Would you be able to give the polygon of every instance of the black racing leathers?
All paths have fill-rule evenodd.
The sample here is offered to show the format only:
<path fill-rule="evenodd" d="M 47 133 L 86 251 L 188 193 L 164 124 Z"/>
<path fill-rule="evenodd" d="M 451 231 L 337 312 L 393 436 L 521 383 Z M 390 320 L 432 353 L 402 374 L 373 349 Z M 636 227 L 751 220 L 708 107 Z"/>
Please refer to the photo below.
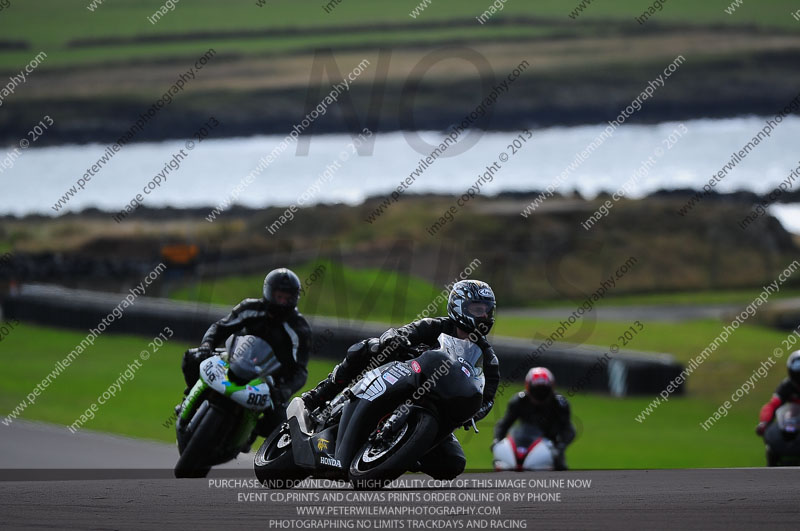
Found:
<path fill-rule="evenodd" d="M 443 333 L 458 338 L 456 323 L 447 317 L 418 320 L 397 329 L 390 329 L 381 336 L 381 342 L 390 344 L 374 353 L 368 346 L 368 341 L 363 341 L 351 346 L 343 361 L 329 378 L 317 387 L 320 396 L 331 395 L 341 389 L 367 369 L 376 367 L 391 361 L 405 361 L 416 356 L 416 352 L 400 348 L 391 349 L 392 337 L 402 336 L 406 337 L 411 346 L 425 345 L 434 349 L 438 344 L 438 336 Z M 466 464 L 465 455 L 456 437 L 452 434 L 425 454 L 419 461 L 418 470 L 438 479 L 447 480 L 455 478 L 464 471 Z M 482 408 L 475 416 L 475 420 L 479 420 L 487 415 L 493 405 L 494 397 L 499 384 L 499 363 L 494 351 L 484 337 L 480 335 L 475 342 L 483 350 L 483 367 L 485 382 Z"/>
<path fill-rule="evenodd" d="M 284 322 L 268 315 L 266 302 L 262 299 L 246 299 L 232 309 L 231 313 L 219 321 L 211 325 L 203 338 L 201 345 L 213 349 L 224 344 L 225 340 L 232 334 L 243 335 L 252 335 L 262 338 L 270 344 L 280 364 L 280 369 L 272 375 L 279 398 L 285 402 L 305 385 L 307 378 L 307 366 L 311 344 L 311 329 L 305 318 L 295 309 Z"/>
<path fill-rule="evenodd" d="M 399 348 L 395 351 L 385 350 L 374 353 L 365 348 L 351 348 L 343 361 L 337 369 L 335 376 L 340 382 L 346 383 L 360 375 L 361 372 L 369 366 L 378 366 L 393 360 L 404 361 L 412 358 L 415 354 Z M 456 323 L 447 317 L 421 319 L 396 329 L 389 329 L 381 338 L 393 335 L 406 337 L 412 346 L 424 345 L 434 348 L 438 345 L 438 338 L 442 333 L 458 338 Z M 483 336 L 478 335 L 475 342 L 481 349 L 483 353 L 483 367 L 485 382 L 483 397 L 483 406 L 475 418 L 476 422 L 486 416 L 492 408 L 495 395 L 500 381 L 499 364 L 497 357 L 492 347 Z"/>
<path fill-rule="evenodd" d="M 509 401 L 505 415 L 495 426 L 494 439 L 499 440 L 505 438 L 509 430 L 516 420 L 540 427 L 544 436 L 552 441 L 558 447 L 562 449 L 572 442 L 575 437 L 575 429 L 571 421 L 570 406 L 566 398 L 558 394 L 551 394 L 549 398 L 541 404 L 534 403 L 525 392 L 520 392 Z"/>

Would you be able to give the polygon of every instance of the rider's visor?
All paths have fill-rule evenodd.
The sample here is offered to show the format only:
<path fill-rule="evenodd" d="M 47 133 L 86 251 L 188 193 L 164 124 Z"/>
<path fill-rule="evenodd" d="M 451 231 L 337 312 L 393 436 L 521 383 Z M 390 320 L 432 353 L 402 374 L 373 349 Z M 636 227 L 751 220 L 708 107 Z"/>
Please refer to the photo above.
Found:
<path fill-rule="evenodd" d="M 494 312 L 494 304 L 486 301 L 471 301 L 466 304 L 465 311 L 469 316 L 476 318 L 484 318 L 491 317 Z"/>
<path fill-rule="evenodd" d="M 541 385 L 535 385 L 531 387 L 530 392 L 531 396 L 535 399 L 539 401 L 546 399 L 552 392 L 552 389 L 549 385 L 543 384 Z"/>

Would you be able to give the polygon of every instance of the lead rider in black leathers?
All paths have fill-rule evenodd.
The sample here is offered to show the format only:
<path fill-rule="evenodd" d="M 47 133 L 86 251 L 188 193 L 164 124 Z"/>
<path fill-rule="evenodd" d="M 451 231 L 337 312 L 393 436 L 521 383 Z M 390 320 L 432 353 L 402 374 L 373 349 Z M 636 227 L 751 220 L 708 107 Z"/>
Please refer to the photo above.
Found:
<path fill-rule="evenodd" d="M 465 280 L 454 284 L 448 300 L 448 317 L 420 319 L 397 329 L 391 328 L 381 335 L 378 351 L 369 350 L 369 340 L 360 341 L 349 348 L 345 358 L 319 385 L 302 396 L 308 410 L 313 411 L 341 392 L 351 381 L 359 377 L 364 371 L 394 360 L 404 361 L 414 356 L 408 347 L 424 345 L 434 348 L 438 345 L 438 338 L 441 333 L 462 339 L 469 338 L 483 350 L 483 365 L 485 380 L 482 407 L 474 418 L 475 422 L 484 418 L 492 408 L 496 391 L 500 380 L 498 360 L 491 346 L 485 337 L 494 323 L 495 307 L 495 296 L 487 283 L 475 280 Z M 437 479 L 452 479 L 462 473 L 466 464 L 466 458 L 456 437 L 452 433 L 448 438 L 433 448 L 419 460 L 419 470 Z"/>
<path fill-rule="evenodd" d="M 199 377 L 199 364 L 213 354 L 215 348 L 222 345 L 231 334 L 258 336 L 270 344 L 280 367 L 272 376 L 275 384 L 271 393 L 276 407 L 261 417 L 249 442 L 252 443 L 256 435 L 267 436 L 276 426 L 285 421 L 285 410 L 288 399 L 305 385 L 307 378 L 307 366 L 311 342 L 311 330 L 309 324 L 296 308 L 300 292 L 300 281 L 296 274 L 285 268 L 272 270 L 265 278 L 262 299 L 246 299 L 233 308 L 230 314 L 210 326 L 198 348 L 186 351 L 181 365 L 187 386 L 186 394 L 191 389 Z"/>

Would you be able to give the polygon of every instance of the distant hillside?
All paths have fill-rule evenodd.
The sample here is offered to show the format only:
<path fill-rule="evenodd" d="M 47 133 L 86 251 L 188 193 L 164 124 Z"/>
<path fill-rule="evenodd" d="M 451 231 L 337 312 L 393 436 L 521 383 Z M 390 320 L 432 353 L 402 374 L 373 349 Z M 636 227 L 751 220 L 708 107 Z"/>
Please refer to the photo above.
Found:
<path fill-rule="evenodd" d="M 490 281 L 507 306 L 525 305 L 539 299 L 580 298 L 592 293 L 622 266 L 626 270 L 615 283 L 614 294 L 754 287 L 769 281 L 797 256 L 797 245 L 776 219 L 765 215 L 743 231 L 737 224 L 751 209 L 741 196 L 704 201 L 684 218 L 676 213 L 690 195 L 674 194 L 618 203 L 588 231 L 580 226 L 597 208 L 601 200 L 551 199 L 526 220 L 519 213 L 534 197 L 530 194 L 505 194 L 497 198 L 480 198 L 471 202 L 431 236 L 428 230 L 455 201 L 449 196 L 409 196 L 392 205 L 373 224 L 365 221 L 382 199 L 374 198 L 359 206 L 321 205 L 301 210 L 273 236 L 266 230 L 283 212 L 278 207 L 259 210 L 233 209 L 212 225 L 203 219 L 208 210 L 141 210 L 120 225 L 108 226 L 108 214 L 94 211 L 52 219 L 33 217 L 17 220 L 6 218 L 0 230 L 0 242 L 16 253 L 17 263 L 27 262 L 32 269 L 17 271 L 21 278 L 58 278 L 79 285 L 82 274 L 96 285 L 105 273 L 114 284 L 120 275 L 131 275 L 157 258 L 166 243 L 191 242 L 200 248 L 198 261 L 181 275 L 186 280 L 262 272 L 280 264 L 303 264 L 321 257 L 354 268 L 381 268 L 410 274 L 440 286 L 452 281 L 476 257 L 482 263 L 473 276 Z M 8 267 L 0 269 L 0 276 L 7 276 Z"/>
<path fill-rule="evenodd" d="M 35 3 L 18 2 L 0 18 L 0 78 L 17 73 L 40 50 L 48 55 L 0 114 L 0 142 L 15 143 L 46 113 L 56 121 L 39 143 L 110 142 L 119 138 L 184 75 L 180 92 L 136 135 L 136 142 L 188 137 L 212 115 L 222 124 L 212 135 L 217 138 L 259 134 L 286 134 L 358 63 L 368 59 L 369 65 L 325 116 L 315 121 L 305 134 L 350 131 L 442 130 L 461 121 L 518 67 L 520 75 L 473 126 L 490 130 L 513 130 L 521 127 L 601 123 L 615 118 L 680 54 L 686 60 L 632 117 L 628 123 L 774 114 L 800 91 L 800 37 L 790 13 L 794 1 L 746 2 L 734 17 L 725 14 L 720 6 L 689 0 L 674 0 L 644 25 L 633 20 L 643 5 L 633 0 L 594 3 L 576 20 L 567 16 L 574 7 L 558 0 L 508 2 L 502 11 L 482 25 L 474 19 L 491 4 L 484 0 L 433 3 L 418 20 L 410 18 L 408 4 L 346 0 L 329 15 L 319 6 L 305 6 L 286 0 L 270 1 L 268 9 L 260 9 L 252 2 L 225 4 L 204 0 L 181 6 L 154 26 L 145 18 L 161 5 L 161 0 L 107 2 L 92 15 L 70 2 L 46 0 Z M 213 54 L 200 70 L 196 61 L 212 49 Z"/>

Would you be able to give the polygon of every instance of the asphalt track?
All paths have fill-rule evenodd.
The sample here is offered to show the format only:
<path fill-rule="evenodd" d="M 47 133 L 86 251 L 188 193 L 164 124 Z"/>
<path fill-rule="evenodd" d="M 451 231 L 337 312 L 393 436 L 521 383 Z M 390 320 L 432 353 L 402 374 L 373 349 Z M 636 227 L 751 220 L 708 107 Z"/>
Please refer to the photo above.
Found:
<path fill-rule="evenodd" d="M 168 445 L 84 432 L 69 444 L 63 436 L 76 437 L 62 428 L 19 422 L 0 431 L 0 529 L 207 529 L 253 527 L 272 529 L 470 529 L 469 524 L 481 529 L 797 529 L 800 516 L 798 469 L 719 469 L 697 470 L 575 471 L 536 473 L 466 473 L 451 483 L 436 482 L 423 474 L 406 475 L 388 490 L 361 493 L 331 482 L 282 491 L 269 491 L 254 484 L 248 457 L 204 480 L 177 480 L 169 478 L 175 450 Z M 321 513 L 300 515 L 301 510 Z"/>

